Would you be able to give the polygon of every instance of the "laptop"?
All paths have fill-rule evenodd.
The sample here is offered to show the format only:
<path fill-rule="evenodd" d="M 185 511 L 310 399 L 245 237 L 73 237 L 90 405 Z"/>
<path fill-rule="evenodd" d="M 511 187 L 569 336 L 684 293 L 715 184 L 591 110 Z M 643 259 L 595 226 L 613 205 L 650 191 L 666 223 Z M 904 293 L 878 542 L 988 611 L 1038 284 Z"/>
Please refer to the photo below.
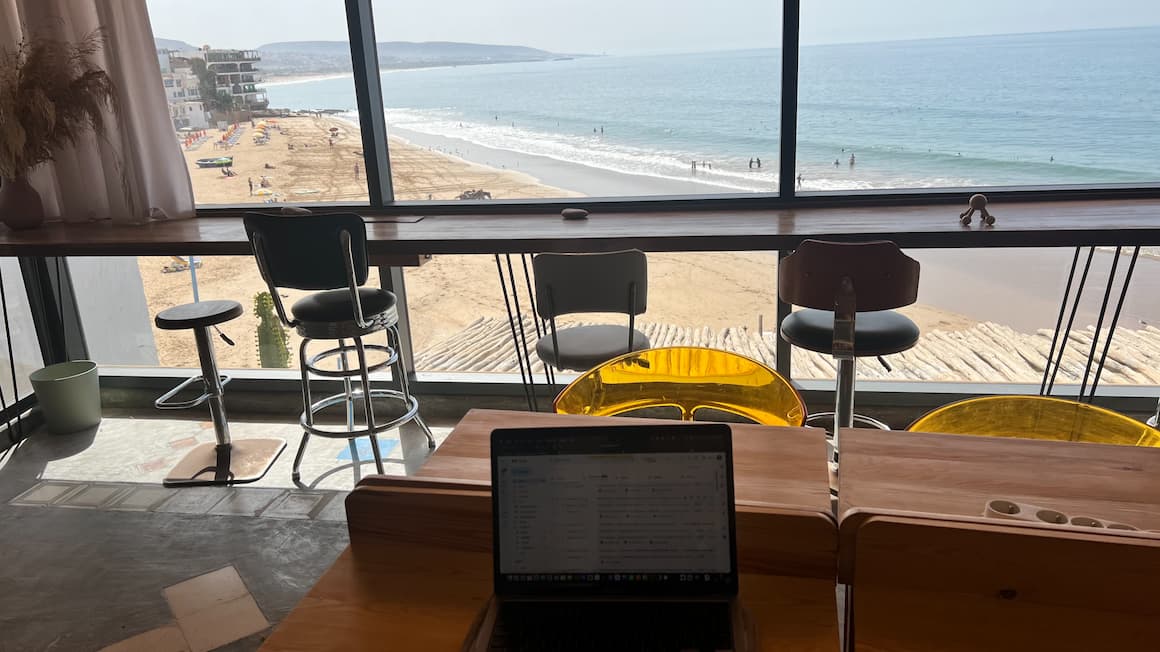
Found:
<path fill-rule="evenodd" d="M 495 594 L 464 648 L 473 652 L 614 651 L 700 652 L 739 651 L 752 649 L 736 598 L 738 589 L 731 431 L 726 424 L 677 424 L 669 425 L 496 429 L 491 437 L 494 581 Z"/>

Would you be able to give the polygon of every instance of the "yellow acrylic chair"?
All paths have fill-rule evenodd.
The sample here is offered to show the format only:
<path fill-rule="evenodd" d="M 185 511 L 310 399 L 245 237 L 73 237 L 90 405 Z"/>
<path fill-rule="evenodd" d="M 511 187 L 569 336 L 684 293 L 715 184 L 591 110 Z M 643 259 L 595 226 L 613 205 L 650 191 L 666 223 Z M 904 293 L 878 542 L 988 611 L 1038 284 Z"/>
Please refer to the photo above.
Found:
<path fill-rule="evenodd" d="M 796 389 L 774 370 L 759 362 L 731 352 L 698 347 L 667 347 L 628 353 L 615 358 L 587 372 L 568 385 L 557 397 L 554 404 L 556 413 L 611 416 L 643 408 L 674 407 L 680 410 L 682 420 L 691 421 L 698 410 L 711 409 L 726 412 L 764 425 L 799 426 L 805 421 L 805 406 Z"/>
<path fill-rule="evenodd" d="M 1139 421 L 1106 409 L 1074 401 L 1045 396 L 992 396 L 959 401 L 939 408 L 921 417 L 909 427 L 909 431 L 1053 440 L 1152 447 L 1160 447 L 1160 431 Z"/>

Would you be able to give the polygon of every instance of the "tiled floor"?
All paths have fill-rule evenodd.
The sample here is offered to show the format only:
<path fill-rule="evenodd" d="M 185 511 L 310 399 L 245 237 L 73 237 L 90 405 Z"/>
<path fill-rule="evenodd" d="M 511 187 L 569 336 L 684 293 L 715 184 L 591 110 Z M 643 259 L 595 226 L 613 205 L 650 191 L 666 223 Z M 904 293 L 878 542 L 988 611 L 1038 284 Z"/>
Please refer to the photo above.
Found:
<path fill-rule="evenodd" d="M 354 456 L 361 474 L 375 473 L 366 440 L 353 454 L 346 441 L 312 437 L 302 464 L 302 484 L 292 482 L 289 471 L 301 432 L 292 424 L 231 421 L 232 437 L 283 437 L 289 445 L 266 476 L 257 483 L 228 487 L 163 488 L 159 482 L 189 448 L 214 439 L 207 422 L 116 416 L 107 418 L 95 432 L 64 436 L 36 433 L 0 460 L 0 612 L 0 652 L 20 650 L 218 651 L 233 652 L 257 649 L 273 625 L 283 618 L 346 545 L 344 498 L 356 481 Z M 411 426 L 379 436 L 387 474 L 409 474 L 418 469 L 431 453 L 419 428 Z M 446 439 L 450 427 L 433 427 L 438 443 Z"/>
<path fill-rule="evenodd" d="M 28 470 L 10 471 L 7 466 L 34 466 L 38 479 L 107 482 L 130 482 L 159 484 L 173 466 L 196 444 L 215 441 L 212 426 L 207 422 L 167 419 L 148 419 L 125 417 L 107 417 L 94 433 L 60 436 L 41 433 L 27 440 L 3 469 L 4 473 L 24 473 Z M 311 437 L 301 467 L 301 488 L 339 490 L 350 490 L 356 481 L 350 446 L 346 440 Z M 236 440 L 254 437 L 286 439 L 287 447 L 264 478 L 246 487 L 295 487 L 289 471 L 303 431 L 294 424 L 247 422 L 231 423 L 232 438 Z M 386 473 L 404 475 L 415 471 L 430 455 L 424 437 L 416 426 L 407 425 L 402 440 L 396 430 L 378 436 Z M 360 474 L 375 473 L 368 440 L 364 439 L 356 444 Z M 450 427 L 432 427 L 437 444 L 450 433 Z"/>

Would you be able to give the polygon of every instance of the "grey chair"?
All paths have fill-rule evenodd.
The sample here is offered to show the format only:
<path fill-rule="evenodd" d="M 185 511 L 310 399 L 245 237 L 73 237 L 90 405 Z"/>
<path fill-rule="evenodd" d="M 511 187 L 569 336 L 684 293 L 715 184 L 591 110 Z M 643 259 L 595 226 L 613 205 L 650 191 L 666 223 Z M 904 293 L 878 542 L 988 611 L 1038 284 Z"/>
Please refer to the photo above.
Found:
<path fill-rule="evenodd" d="M 651 347 L 646 335 L 635 328 L 635 317 L 645 312 L 647 305 L 647 258 L 640 250 L 588 254 L 540 254 L 534 257 L 536 312 L 540 318 L 548 321 L 548 332 L 536 344 L 536 355 L 548 366 L 563 370 L 586 371 L 617 356 Z M 557 328 L 556 317 L 582 313 L 620 313 L 628 316 L 628 326 L 606 324 Z"/>
<path fill-rule="evenodd" d="M 414 421 L 425 433 L 430 449 L 435 447 L 433 435 L 420 416 L 417 399 L 409 393 L 408 380 L 399 351 L 398 315 L 395 294 L 379 288 L 365 287 L 369 272 L 364 221 L 356 214 L 340 214 L 297 216 L 275 216 L 250 213 L 244 217 L 245 228 L 262 277 L 267 282 L 279 319 L 303 337 L 299 353 L 304 408 L 300 420 L 304 432 L 292 468 L 292 479 L 299 480 L 301 462 L 310 436 L 349 439 L 353 460 L 358 460 L 354 438 L 369 436 L 377 473 L 385 472 L 376 434 Z M 313 401 L 310 385 L 311 376 L 342 379 L 343 392 Z M 318 412 L 344 403 L 347 421 L 343 430 L 316 424 Z M 389 366 L 399 389 L 371 388 L 369 374 Z M 316 291 L 292 305 L 288 316 L 278 291 L 280 287 Z M 374 399 L 389 401 L 400 408 L 398 416 L 380 421 L 375 412 Z M 337 345 L 307 358 L 307 345 L 314 340 L 337 340 Z M 385 331 L 387 345 L 363 343 L 365 336 Z M 362 402 L 364 426 L 355 427 L 355 404 Z M 368 365 L 366 351 L 371 350 L 384 357 L 381 361 Z M 320 362 L 337 360 L 337 368 L 321 368 Z M 361 380 L 360 390 L 354 390 L 352 380 L 356 376 Z M 352 366 L 348 356 L 355 354 L 358 366 Z"/>
<path fill-rule="evenodd" d="M 778 276 L 778 294 L 783 301 L 804 308 L 790 314 L 780 325 L 780 334 L 789 343 L 809 350 L 832 354 L 838 363 L 835 411 L 810 415 L 806 425 L 820 425 L 832 416 L 834 452 L 838 454 L 840 430 L 859 424 L 889 429 L 884 423 L 853 413 L 856 358 L 879 357 L 913 348 L 919 338 L 919 329 L 911 320 L 893 309 L 912 304 L 917 300 L 920 267 L 918 262 L 908 257 L 892 242 L 841 243 L 805 240 L 792 254 L 781 261 Z"/>

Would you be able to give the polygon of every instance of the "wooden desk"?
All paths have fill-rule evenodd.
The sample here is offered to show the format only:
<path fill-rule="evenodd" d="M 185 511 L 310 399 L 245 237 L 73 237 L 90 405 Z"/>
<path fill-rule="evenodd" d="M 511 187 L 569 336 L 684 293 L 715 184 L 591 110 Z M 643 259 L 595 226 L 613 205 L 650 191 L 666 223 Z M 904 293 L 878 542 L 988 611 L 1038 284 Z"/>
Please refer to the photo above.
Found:
<path fill-rule="evenodd" d="M 982 516 L 987 500 L 1002 498 L 1049 507 L 1070 514 L 1130 524 L 1145 530 L 1160 529 L 1160 449 L 1094 444 L 853 429 L 843 433 L 838 514 L 843 524 L 858 510 L 878 512 L 917 512 L 946 515 Z"/>
<path fill-rule="evenodd" d="M 316 650 L 456 650 L 492 590 L 489 517 L 481 517 L 480 500 L 490 509 L 487 438 L 493 423 L 513 427 L 607 422 L 605 418 L 474 410 L 466 416 L 415 479 L 423 487 L 449 487 L 448 483 L 433 477 L 457 476 L 466 482 L 444 492 L 454 505 L 437 518 L 421 505 L 403 506 L 375 484 L 398 484 L 369 477 L 347 500 L 353 542 L 265 643 L 262 650 L 281 652 Z M 836 540 L 832 518 L 810 510 L 821 505 L 828 513 L 827 477 L 822 432 L 809 429 L 783 429 L 755 427 L 735 428 L 734 449 L 743 468 L 735 471 L 736 494 L 767 499 L 776 505 L 753 503 L 739 506 L 738 527 L 741 598 L 756 622 L 762 649 L 829 652 L 839 649 L 833 564 Z M 807 523 L 830 524 L 831 530 L 820 539 L 829 542 L 829 550 L 818 550 L 817 537 L 806 551 L 794 537 L 777 537 L 775 529 L 762 530 L 775 512 L 785 516 L 795 512 Z M 754 568 L 778 562 L 754 560 L 756 556 L 776 557 L 796 546 L 796 553 L 830 558 L 828 564 L 810 560 L 798 568 L 801 576 L 771 575 Z M 432 530 L 454 535 L 431 541 Z M 785 473 L 785 485 L 776 482 L 776 473 Z M 812 474 L 817 490 L 804 486 Z M 762 462 L 768 463 L 767 474 L 758 474 Z"/>
<path fill-rule="evenodd" d="M 776 428 L 744 424 L 730 424 L 733 429 L 735 497 L 738 502 L 767 503 L 826 513 L 831 511 L 826 465 L 826 452 L 823 430 L 808 428 Z M 584 425 L 607 423 L 609 418 L 476 409 L 468 412 L 439 449 L 415 475 L 422 477 L 465 479 L 490 483 L 490 432 L 497 428 Z M 657 423 L 657 420 L 617 417 L 612 423 Z"/>
<path fill-rule="evenodd" d="M 408 254 L 464 254 L 609 251 L 635 247 L 647 251 L 750 251 L 791 249 L 804 239 L 860 240 L 889 239 L 905 248 L 1020 247 L 1102 245 L 1160 245 L 1160 203 L 1156 200 L 1093 200 L 1089 201 L 1002 203 L 995 207 L 999 223 L 989 229 L 962 227 L 956 219 L 962 205 L 892 206 L 829 208 L 623 212 L 594 208 L 588 221 L 563 221 L 557 213 L 480 215 L 427 215 L 415 223 L 382 223 L 381 211 L 353 208 L 368 217 L 368 251 L 373 255 Z M 0 230 L 0 256 L 250 255 L 239 214 L 117 227 L 108 222 L 69 225 L 53 224 L 27 231 Z"/>

